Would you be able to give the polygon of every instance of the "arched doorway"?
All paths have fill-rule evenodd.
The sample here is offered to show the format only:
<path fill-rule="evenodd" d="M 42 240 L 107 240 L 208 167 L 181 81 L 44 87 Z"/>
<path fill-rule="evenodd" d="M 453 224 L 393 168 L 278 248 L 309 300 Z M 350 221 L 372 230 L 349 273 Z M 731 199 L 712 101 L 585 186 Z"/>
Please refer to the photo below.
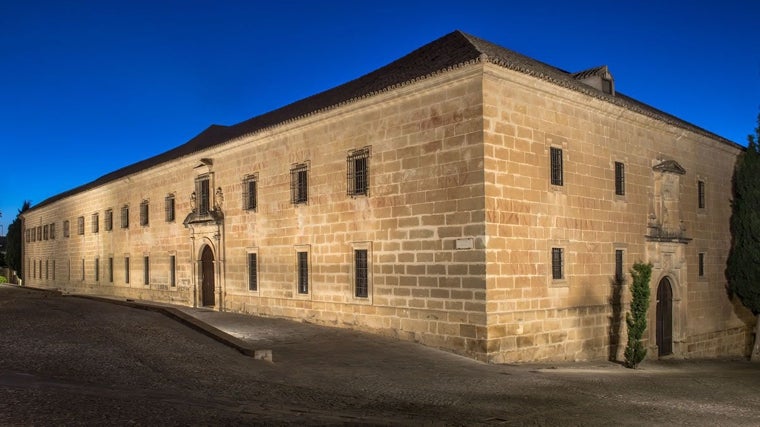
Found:
<path fill-rule="evenodd" d="M 201 302 L 202 306 L 215 306 L 214 256 L 210 246 L 205 246 L 201 255 L 201 266 L 200 270 L 201 276 Z"/>
<path fill-rule="evenodd" d="M 671 284 L 669 278 L 665 277 L 660 280 L 657 290 L 656 319 L 656 343 L 658 347 L 658 355 L 661 356 L 672 354 L 672 341 L 673 318 L 672 314 L 673 302 L 673 297 Z"/>

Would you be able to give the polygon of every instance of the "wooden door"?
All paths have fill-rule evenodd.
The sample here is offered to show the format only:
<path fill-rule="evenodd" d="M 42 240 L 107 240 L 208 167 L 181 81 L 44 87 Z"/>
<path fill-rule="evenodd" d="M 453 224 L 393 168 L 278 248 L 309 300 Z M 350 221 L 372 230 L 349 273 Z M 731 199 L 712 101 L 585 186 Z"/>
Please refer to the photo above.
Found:
<path fill-rule="evenodd" d="M 215 298 L 214 265 L 214 258 L 213 253 L 209 246 L 207 246 L 202 250 L 201 263 L 201 274 L 202 300 L 201 302 L 203 306 L 215 306 Z"/>
<path fill-rule="evenodd" d="M 656 338 L 658 349 L 658 355 L 661 356 L 672 354 L 672 290 L 670 282 L 668 278 L 663 278 L 660 282 L 657 289 Z"/>

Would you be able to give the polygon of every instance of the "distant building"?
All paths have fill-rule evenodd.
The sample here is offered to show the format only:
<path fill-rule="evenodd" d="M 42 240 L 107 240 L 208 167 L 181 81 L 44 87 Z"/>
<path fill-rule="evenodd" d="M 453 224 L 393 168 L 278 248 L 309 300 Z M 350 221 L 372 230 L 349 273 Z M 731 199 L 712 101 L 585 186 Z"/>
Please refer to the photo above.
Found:
<path fill-rule="evenodd" d="M 648 339 L 651 354 L 702 357 L 745 354 L 752 315 L 726 297 L 724 267 L 729 247 L 731 175 L 741 146 L 619 93 L 607 66 L 570 74 L 457 30 L 380 69 L 342 85 L 232 126 L 213 125 L 185 144 L 43 201 L 24 214 L 26 285 L 214 308 L 220 310 L 291 318 L 388 334 L 495 362 L 604 359 L 621 354 L 631 264 L 640 260 L 654 263 Z"/>

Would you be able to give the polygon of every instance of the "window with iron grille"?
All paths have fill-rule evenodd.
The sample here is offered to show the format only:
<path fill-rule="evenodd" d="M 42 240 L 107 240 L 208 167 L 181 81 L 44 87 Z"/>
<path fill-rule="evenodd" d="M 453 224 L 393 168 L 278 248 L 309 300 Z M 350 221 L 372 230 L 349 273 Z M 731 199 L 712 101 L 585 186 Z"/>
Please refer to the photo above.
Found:
<path fill-rule="evenodd" d="M 43 238 L 44 240 L 48 240 L 48 232 L 49 230 L 48 225 L 44 225 L 43 230 Z"/>
<path fill-rule="evenodd" d="M 258 278 L 257 253 L 248 253 L 248 285 L 249 291 L 258 291 Z"/>
<path fill-rule="evenodd" d="M 705 200 L 705 182 L 700 180 L 697 184 L 698 184 L 698 208 L 703 209 L 704 209 L 706 205 Z"/>
<path fill-rule="evenodd" d="M 149 224 L 149 203 L 147 200 L 143 200 L 140 205 L 140 225 L 143 226 L 148 226 Z"/>
<path fill-rule="evenodd" d="M 308 199 L 308 164 L 305 163 L 291 165 L 291 198 L 293 204 L 300 204 L 307 203 Z"/>
<path fill-rule="evenodd" d="M 256 174 L 245 177 L 243 181 L 243 210 L 255 211 L 257 208 L 257 184 L 258 178 Z"/>
<path fill-rule="evenodd" d="M 109 283 L 113 283 L 114 279 L 114 268 L 113 257 L 109 257 L 108 262 L 108 273 Z"/>
<path fill-rule="evenodd" d="M 370 147 L 365 147 L 361 149 L 348 151 L 347 162 L 347 192 L 349 196 L 353 196 L 368 195 L 369 191 L 369 167 Z"/>
<path fill-rule="evenodd" d="M 26 243 L 30 243 L 30 231 L 31 230 L 27 229 L 25 231 L 25 241 Z"/>
<path fill-rule="evenodd" d="M 70 235 L 70 223 L 68 220 L 64 220 L 63 223 L 63 234 L 64 238 L 68 238 Z"/>
<path fill-rule="evenodd" d="M 208 175 L 203 175 L 196 178 L 196 183 L 197 213 L 199 215 L 208 215 L 210 211 L 210 179 Z"/>
<path fill-rule="evenodd" d="M 355 296 L 361 298 L 368 298 L 368 292 L 368 251 L 365 249 L 354 250 L 354 256 L 355 266 L 354 270 L 355 274 Z"/>
<path fill-rule="evenodd" d="M 308 294 L 309 290 L 308 269 L 308 252 L 297 252 L 297 277 L 298 281 L 297 285 L 299 294 Z"/>
<path fill-rule="evenodd" d="M 551 147 L 550 150 L 551 178 L 551 184 L 557 186 L 563 186 L 563 150 L 555 147 Z"/>
<path fill-rule="evenodd" d="M 98 233 L 99 231 L 99 214 L 97 213 L 93 213 L 91 219 L 91 223 L 92 233 Z"/>
<path fill-rule="evenodd" d="M 42 227 L 40 226 L 38 226 L 36 231 L 36 240 L 38 241 L 42 241 Z"/>
<path fill-rule="evenodd" d="M 144 283 L 145 285 L 149 285 L 150 281 L 150 261 L 148 256 L 144 256 Z"/>
<path fill-rule="evenodd" d="M 175 221 L 175 198 L 173 194 L 171 194 L 165 197 L 165 222 L 171 222 Z"/>
<path fill-rule="evenodd" d="M 618 284 L 622 284 L 624 280 L 623 264 L 624 260 L 623 261 L 624 250 L 615 250 L 615 279 Z"/>
<path fill-rule="evenodd" d="M 94 263 L 94 273 L 95 281 L 98 282 L 99 282 L 99 275 L 100 271 L 99 266 L 99 258 L 95 258 Z"/>
<path fill-rule="evenodd" d="M 81 264 L 81 281 L 85 281 L 85 259 L 82 259 Z"/>
<path fill-rule="evenodd" d="M 698 253 L 698 276 L 700 277 L 704 277 L 705 275 L 705 253 Z"/>
<path fill-rule="evenodd" d="M 564 248 L 552 248 L 552 280 L 560 280 L 564 279 Z"/>
<path fill-rule="evenodd" d="M 615 162 L 615 195 L 625 195 L 625 165 L 620 162 Z"/>
<path fill-rule="evenodd" d="M 50 239 L 53 240 L 54 240 L 56 235 L 55 230 L 55 223 L 51 223 L 50 226 Z"/>
<path fill-rule="evenodd" d="M 131 283 L 130 282 L 130 259 L 128 256 L 124 258 L 125 282 L 127 284 Z"/>
<path fill-rule="evenodd" d="M 105 230 L 110 232 L 113 228 L 113 210 L 108 208 L 105 212 L 104 222 Z"/>
<path fill-rule="evenodd" d="M 121 208 L 121 228 L 125 229 L 130 227 L 129 226 L 129 207 L 130 206 L 126 205 Z"/>
<path fill-rule="evenodd" d="M 176 258 L 174 255 L 170 255 L 169 260 L 169 270 L 170 275 L 169 280 L 171 288 L 176 286 Z"/>
<path fill-rule="evenodd" d="M 82 216 L 78 217 L 77 221 L 78 231 L 77 229 L 78 235 L 84 235 L 84 218 L 85 217 Z"/>

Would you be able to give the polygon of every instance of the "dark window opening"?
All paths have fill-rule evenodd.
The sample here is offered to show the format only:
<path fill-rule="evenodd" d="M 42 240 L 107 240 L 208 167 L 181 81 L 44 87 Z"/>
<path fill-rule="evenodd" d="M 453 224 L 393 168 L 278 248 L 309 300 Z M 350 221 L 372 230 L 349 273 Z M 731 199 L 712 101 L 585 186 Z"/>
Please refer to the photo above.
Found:
<path fill-rule="evenodd" d="M 355 250 L 355 297 L 366 298 L 368 295 L 368 252 L 365 248 L 361 250 Z"/>
<path fill-rule="evenodd" d="M 128 284 L 130 283 L 130 259 L 129 257 L 125 257 L 124 261 L 125 277 L 125 283 Z"/>
<path fill-rule="evenodd" d="M 171 288 L 176 286 L 176 258 L 173 254 L 169 258 L 169 269 L 170 275 L 169 280 Z"/>
<path fill-rule="evenodd" d="M 615 279 L 619 285 L 620 284 L 623 283 L 624 279 L 623 264 L 623 257 L 624 253 L 623 250 L 615 250 Z"/>
<path fill-rule="evenodd" d="M 150 281 L 150 261 L 148 256 L 144 256 L 144 283 L 145 285 L 149 285 Z"/>
<path fill-rule="evenodd" d="M 308 273 L 308 252 L 297 252 L 297 256 L 298 292 L 300 294 L 306 294 L 309 292 Z"/>
<path fill-rule="evenodd" d="M 91 220 L 92 224 L 91 225 L 92 233 L 98 233 L 99 231 L 99 215 L 100 214 L 96 213 L 92 215 Z"/>
<path fill-rule="evenodd" d="M 84 217 L 78 217 L 77 222 L 78 228 L 77 233 L 78 231 L 78 235 L 84 235 Z"/>
<path fill-rule="evenodd" d="M 121 209 L 121 228 L 125 229 L 129 227 L 129 207 L 125 205 Z"/>
<path fill-rule="evenodd" d="M 705 275 L 705 253 L 699 253 L 698 256 L 698 276 L 700 277 L 704 277 Z"/>
<path fill-rule="evenodd" d="M 308 202 L 308 164 L 304 163 L 302 164 L 297 164 L 292 166 L 291 171 L 291 188 L 292 204 L 300 204 Z"/>
<path fill-rule="evenodd" d="M 149 224 L 149 201 L 145 200 L 141 202 L 140 207 L 140 225 L 143 226 L 148 226 Z"/>
<path fill-rule="evenodd" d="M 165 198 L 165 222 L 171 222 L 175 221 L 175 199 L 173 195 L 170 195 Z"/>
<path fill-rule="evenodd" d="M 550 150 L 551 176 L 551 184 L 557 186 L 563 186 L 563 150 L 555 147 L 551 147 Z"/>
<path fill-rule="evenodd" d="M 197 178 L 196 182 L 197 202 L 197 215 L 208 215 L 210 211 L 210 180 L 208 176 L 204 176 Z"/>
<path fill-rule="evenodd" d="M 698 208 L 703 209 L 704 209 L 706 205 L 705 200 L 705 182 L 703 181 L 698 181 Z"/>
<path fill-rule="evenodd" d="M 257 208 L 257 177 L 254 175 L 245 178 L 243 182 L 243 209 L 246 210 L 255 211 Z"/>
<path fill-rule="evenodd" d="M 350 151 L 347 158 L 347 191 L 349 196 L 368 195 L 369 189 L 369 162 L 370 150 L 368 146 L 364 148 Z"/>
<path fill-rule="evenodd" d="M 560 280 L 564 279 L 564 250 L 561 248 L 552 248 L 552 276 L 553 280 Z"/>
<path fill-rule="evenodd" d="M 113 228 L 113 209 L 109 209 L 105 211 L 104 224 L 106 232 L 107 231 L 111 231 Z"/>
<path fill-rule="evenodd" d="M 620 162 L 615 162 L 615 195 L 625 195 L 625 165 Z"/>
<path fill-rule="evenodd" d="M 258 279 L 257 275 L 258 271 L 257 264 L 257 253 L 248 253 L 248 287 L 250 291 L 257 291 L 258 283 Z"/>

